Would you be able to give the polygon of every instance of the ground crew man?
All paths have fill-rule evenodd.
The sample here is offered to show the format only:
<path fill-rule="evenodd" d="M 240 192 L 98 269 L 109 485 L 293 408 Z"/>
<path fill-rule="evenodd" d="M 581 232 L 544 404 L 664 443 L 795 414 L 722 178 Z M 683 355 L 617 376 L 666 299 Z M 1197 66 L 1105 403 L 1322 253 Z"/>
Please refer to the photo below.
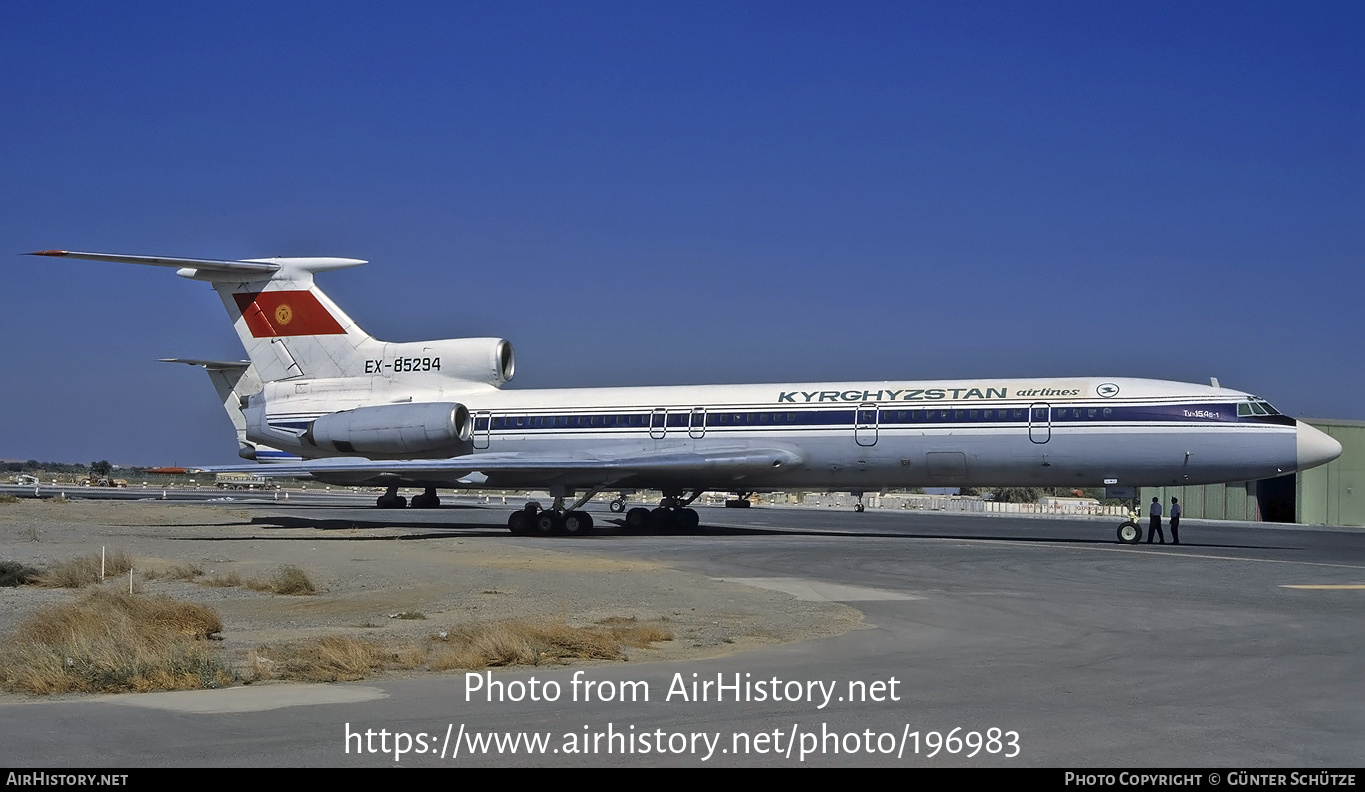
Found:
<path fill-rule="evenodd" d="M 1152 543 L 1153 535 L 1160 535 L 1160 543 L 1165 545 L 1164 533 L 1162 527 L 1162 506 L 1157 497 L 1153 497 L 1150 509 L 1149 531 L 1147 541 L 1147 543 Z"/>

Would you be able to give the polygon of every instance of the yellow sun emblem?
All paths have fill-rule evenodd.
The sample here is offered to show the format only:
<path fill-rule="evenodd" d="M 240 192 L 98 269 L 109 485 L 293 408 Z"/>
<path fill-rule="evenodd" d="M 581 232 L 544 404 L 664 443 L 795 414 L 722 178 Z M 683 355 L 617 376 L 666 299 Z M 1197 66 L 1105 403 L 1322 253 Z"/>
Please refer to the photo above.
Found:
<path fill-rule="evenodd" d="M 274 317 L 278 325 L 287 325 L 293 320 L 293 314 L 292 310 L 288 304 L 281 304 L 275 310 Z"/>

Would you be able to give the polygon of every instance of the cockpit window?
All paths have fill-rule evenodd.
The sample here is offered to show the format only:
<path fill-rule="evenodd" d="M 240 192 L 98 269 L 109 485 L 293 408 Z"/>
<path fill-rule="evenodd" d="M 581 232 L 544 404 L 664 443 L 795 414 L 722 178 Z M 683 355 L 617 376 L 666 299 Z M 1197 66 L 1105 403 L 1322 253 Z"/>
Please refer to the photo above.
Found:
<path fill-rule="evenodd" d="M 1281 413 L 1268 403 L 1259 399 L 1253 399 L 1252 401 L 1239 403 L 1237 406 L 1237 412 L 1239 416 L 1266 416 L 1281 415 Z"/>

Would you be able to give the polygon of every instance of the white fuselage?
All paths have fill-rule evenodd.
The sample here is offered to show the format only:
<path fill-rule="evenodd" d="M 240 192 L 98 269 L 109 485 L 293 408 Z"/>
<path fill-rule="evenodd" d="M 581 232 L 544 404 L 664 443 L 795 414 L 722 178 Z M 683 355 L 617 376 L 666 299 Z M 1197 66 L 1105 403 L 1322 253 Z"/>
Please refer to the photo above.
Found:
<path fill-rule="evenodd" d="M 479 454 L 610 457 L 755 448 L 791 450 L 801 462 L 735 478 L 699 470 L 621 481 L 620 486 L 661 487 L 672 485 L 727 490 L 810 488 L 862 491 L 915 486 L 1133 486 L 1208 483 L 1269 478 L 1300 468 L 1301 433 L 1316 431 L 1281 415 L 1245 414 L 1254 397 L 1238 391 L 1184 383 L 1126 378 L 1015 379 L 911 382 L 907 381 L 530 390 L 513 390 L 432 380 L 428 387 L 400 388 L 391 380 L 377 376 L 363 388 L 332 389 L 326 381 L 273 383 L 247 410 L 249 439 L 305 457 L 344 455 L 333 449 L 308 447 L 299 436 L 318 416 L 367 405 L 450 401 L 466 405 L 472 417 L 472 438 L 448 456 L 469 456 L 469 470 L 477 471 Z M 506 472 L 488 477 L 489 486 L 545 483 L 543 474 L 525 480 Z M 584 487 L 596 482 L 565 473 L 562 485 Z M 442 480 L 423 482 L 451 486 L 460 476 L 454 473 Z"/>

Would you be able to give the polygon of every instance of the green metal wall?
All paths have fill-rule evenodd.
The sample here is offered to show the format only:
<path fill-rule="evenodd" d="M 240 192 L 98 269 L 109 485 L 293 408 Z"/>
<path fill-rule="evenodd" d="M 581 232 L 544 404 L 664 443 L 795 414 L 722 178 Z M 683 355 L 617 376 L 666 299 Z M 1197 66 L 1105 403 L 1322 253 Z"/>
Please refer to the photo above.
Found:
<path fill-rule="evenodd" d="M 1146 517 L 1153 496 L 1159 498 L 1163 507 L 1163 515 L 1169 517 L 1171 497 L 1178 498 L 1182 506 L 1182 519 L 1251 520 L 1261 520 L 1255 482 L 1235 482 L 1237 483 L 1189 486 L 1141 487 L 1141 514 Z"/>

